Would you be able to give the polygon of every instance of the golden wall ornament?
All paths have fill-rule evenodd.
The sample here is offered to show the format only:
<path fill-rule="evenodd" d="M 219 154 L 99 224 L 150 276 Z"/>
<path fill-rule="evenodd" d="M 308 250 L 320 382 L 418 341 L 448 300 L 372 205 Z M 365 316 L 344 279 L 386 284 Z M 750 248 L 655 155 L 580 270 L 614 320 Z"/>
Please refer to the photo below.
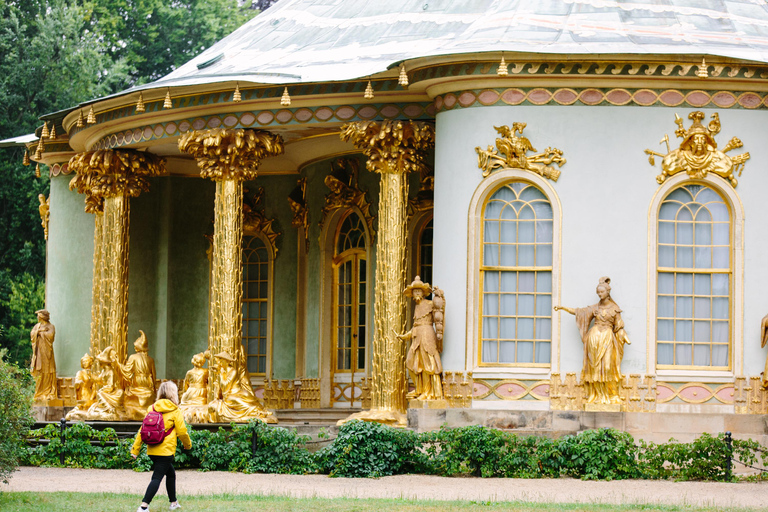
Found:
<path fill-rule="evenodd" d="M 179 150 L 195 157 L 200 168 L 202 177 L 213 179 L 216 184 L 210 294 L 208 348 L 211 354 L 239 354 L 242 350 L 242 246 L 244 216 L 243 203 L 243 181 L 256 179 L 261 158 L 282 154 L 284 150 L 283 139 L 278 135 L 264 131 L 237 129 L 217 129 L 187 132 L 179 140 Z M 230 368 L 223 362 L 210 369 L 210 380 L 213 384 L 209 412 L 211 416 L 224 419 L 236 416 L 245 420 L 251 417 L 250 409 L 230 414 L 227 410 L 227 393 L 253 393 L 249 383 L 238 384 L 235 391 L 226 391 L 235 384 L 231 381 L 221 381 L 228 376 L 218 373 L 220 368 Z M 248 374 L 244 361 L 230 366 L 247 378 Z M 246 403 L 252 400 L 246 396 Z"/>
<path fill-rule="evenodd" d="M 305 242 L 305 252 L 309 252 L 309 211 L 307 203 L 307 179 L 305 177 L 299 179 L 296 187 L 292 190 L 287 199 L 293 215 L 291 223 L 292 227 L 303 230 Z"/>
<path fill-rule="evenodd" d="M 645 152 L 649 157 L 649 163 L 655 167 L 655 156 L 662 157 L 662 172 L 655 178 L 660 185 L 669 177 L 681 172 L 685 172 L 692 178 L 702 179 L 710 172 L 729 180 L 732 186 L 736 187 L 738 183 L 735 173 L 740 177 L 746 161 L 750 158 L 750 153 L 744 153 L 730 157 L 724 153 L 743 146 L 742 140 L 734 136 L 721 151 L 717 149 L 717 143 L 714 138 L 720 131 L 721 127 L 718 112 L 712 113 L 711 120 L 706 128 L 702 123 L 706 115 L 700 111 L 690 112 L 688 118 L 693 121 L 689 128 L 685 129 L 681 118 L 675 113 L 675 122 L 678 127 L 675 131 L 675 135 L 683 140 L 677 149 L 671 150 L 669 142 L 669 135 L 664 135 L 659 144 L 666 143 L 667 154 L 662 154 L 646 148 Z"/>
<path fill-rule="evenodd" d="M 405 288 L 404 295 L 413 299 L 415 305 L 412 329 L 401 335 L 397 335 L 398 339 L 411 343 L 406 356 L 405 365 L 408 370 L 415 385 L 415 389 L 407 394 L 406 398 L 424 401 L 442 400 L 444 396 L 441 377 L 443 370 L 440 356 L 443 346 L 443 334 L 445 305 L 444 292 L 438 288 L 431 288 L 429 284 L 421 281 L 420 277 L 416 276 L 413 282 Z M 431 293 L 433 294 L 433 301 L 424 298 Z"/>
<path fill-rule="evenodd" d="M 331 172 L 324 178 L 324 184 L 331 190 L 325 197 L 325 203 L 321 211 L 321 219 L 319 223 L 321 229 L 330 214 L 338 209 L 355 207 L 359 209 L 366 223 L 373 238 L 375 238 L 374 224 L 376 217 L 370 213 L 371 204 L 367 196 L 367 192 L 360 189 L 358 184 L 359 166 L 357 159 L 341 157 L 331 162 Z"/>
<path fill-rule="evenodd" d="M 538 152 L 526 137 L 521 136 L 527 123 L 515 122 L 511 128 L 507 125 L 493 128 L 502 136 L 496 139 L 496 149 L 489 145 L 484 151 L 479 146 L 475 148 L 478 155 L 478 167 L 482 169 L 484 178 L 497 168 L 517 168 L 533 172 L 556 182 L 561 172 L 550 164 L 556 164 L 561 168 L 566 162 L 561 149 L 548 147 L 542 152 L 527 156 L 528 151 Z"/>
<path fill-rule="evenodd" d="M 625 331 L 620 308 L 611 298 L 610 277 L 601 277 L 596 292 L 600 300 L 597 304 L 583 308 L 570 308 L 555 306 L 554 311 L 562 310 L 576 316 L 576 322 L 579 329 L 584 347 L 583 366 L 581 381 L 584 385 L 587 404 L 601 406 L 619 406 L 621 402 L 620 386 L 623 380 L 621 365 L 625 344 L 631 344 Z M 604 410 L 611 410 L 611 407 L 603 407 Z M 590 326 L 594 319 L 594 325 Z"/>
<path fill-rule="evenodd" d="M 351 142 L 366 155 L 368 169 L 381 175 L 379 202 L 379 238 L 376 249 L 376 264 L 374 310 L 374 333 L 372 347 L 371 378 L 371 409 L 351 416 L 345 420 L 360 419 L 402 426 L 406 424 L 406 399 L 407 381 L 405 369 L 406 346 L 396 335 L 405 331 L 406 305 L 403 291 L 406 286 L 406 236 L 408 185 L 407 172 L 420 172 L 425 164 L 426 150 L 433 147 L 435 140 L 433 127 L 427 123 L 394 121 L 366 121 L 352 123 L 342 126 L 341 140 Z"/>
<path fill-rule="evenodd" d="M 30 369 L 35 381 L 35 387 L 34 400 L 40 402 L 57 399 L 57 391 L 56 366 L 54 356 L 53 345 L 55 337 L 55 327 L 50 322 L 50 313 L 43 309 L 35 312 L 39 321 L 32 329 L 30 335 L 32 350 L 32 356 Z"/>
<path fill-rule="evenodd" d="M 282 233 L 274 231 L 273 224 L 276 219 L 268 219 L 263 209 L 259 210 L 264 193 L 264 187 L 259 187 L 253 197 L 250 200 L 245 194 L 249 191 L 244 188 L 243 213 L 243 228 L 244 234 L 253 235 L 263 234 L 269 242 L 272 248 L 274 257 L 278 251 L 276 240 Z"/>
<path fill-rule="evenodd" d="M 47 242 L 49 232 L 48 227 L 50 215 L 50 198 L 46 198 L 43 194 L 38 194 L 39 206 L 39 212 L 41 219 L 41 224 L 44 230 L 44 238 Z"/>

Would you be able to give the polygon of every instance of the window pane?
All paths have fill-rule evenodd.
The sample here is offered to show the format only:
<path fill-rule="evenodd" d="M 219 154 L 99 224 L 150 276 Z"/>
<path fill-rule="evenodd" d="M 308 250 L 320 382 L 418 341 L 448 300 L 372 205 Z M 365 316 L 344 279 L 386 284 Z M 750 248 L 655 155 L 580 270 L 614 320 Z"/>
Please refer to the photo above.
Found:
<path fill-rule="evenodd" d="M 659 343 L 657 346 L 658 354 L 657 359 L 657 363 L 663 365 L 670 365 L 674 363 L 673 356 L 673 349 L 674 345 L 669 343 Z"/>
<path fill-rule="evenodd" d="M 533 342 L 517 342 L 517 352 L 518 362 L 523 363 L 530 363 L 534 362 L 533 355 Z"/>
<path fill-rule="evenodd" d="M 536 340 L 551 340 L 551 318 L 538 318 L 535 320 L 536 334 Z"/>
<path fill-rule="evenodd" d="M 515 347 L 516 343 L 513 341 L 499 341 L 499 363 L 515 363 Z"/>
<path fill-rule="evenodd" d="M 535 362 L 539 364 L 549 364 L 551 361 L 551 343 L 547 342 L 537 342 L 535 346 L 536 353 L 535 356 Z"/>
<path fill-rule="evenodd" d="M 482 362 L 489 363 L 493 363 L 497 362 L 497 340 L 482 340 Z"/>

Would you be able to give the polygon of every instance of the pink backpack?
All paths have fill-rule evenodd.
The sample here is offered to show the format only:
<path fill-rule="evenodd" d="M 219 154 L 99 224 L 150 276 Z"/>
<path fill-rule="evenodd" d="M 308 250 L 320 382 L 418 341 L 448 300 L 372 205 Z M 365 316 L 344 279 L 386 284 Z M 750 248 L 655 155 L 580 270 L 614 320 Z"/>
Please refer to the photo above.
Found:
<path fill-rule="evenodd" d="M 140 432 L 142 441 L 148 445 L 156 445 L 162 443 L 165 438 L 173 431 L 174 427 L 173 425 L 169 430 L 165 430 L 163 415 L 155 410 L 153 405 L 152 411 L 148 412 L 143 421 Z"/>

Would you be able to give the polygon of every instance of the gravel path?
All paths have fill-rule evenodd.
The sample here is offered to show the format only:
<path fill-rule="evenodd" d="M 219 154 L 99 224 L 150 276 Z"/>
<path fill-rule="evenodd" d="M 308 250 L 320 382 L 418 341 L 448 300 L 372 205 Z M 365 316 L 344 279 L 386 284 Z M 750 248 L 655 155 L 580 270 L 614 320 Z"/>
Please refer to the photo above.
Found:
<path fill-rule="evenodd" d="M 641 480 L 606 482 L 583 481 L 574 479 L 499 479 L 451 478 L 417 475 L 394 476 L 377 479 L 358 479 L 330 478 L 320 475 L 297 476 L 289 475 L 246 475 L 240 473 L 185 471 L 178 471 L 177 481 L 179 494 L 213 494 L 234 493 L 315 497 L 402 498 L 441 500 L 515 501 L 577 503 L 654 504 L 711 506 L 726 509 L 733 507 L 763 508 L 768 506 L 768 483 L 735 483 L 646 481 Z M 45 492 L 62 491 L 131 493 L 141 496 L 150 478 L 150 473 L 138 473 L 128 470 L 99 470 L 25 467 L 13 474 L 9 485 L 0 484 L 0 491 L 22 491 Z"/>

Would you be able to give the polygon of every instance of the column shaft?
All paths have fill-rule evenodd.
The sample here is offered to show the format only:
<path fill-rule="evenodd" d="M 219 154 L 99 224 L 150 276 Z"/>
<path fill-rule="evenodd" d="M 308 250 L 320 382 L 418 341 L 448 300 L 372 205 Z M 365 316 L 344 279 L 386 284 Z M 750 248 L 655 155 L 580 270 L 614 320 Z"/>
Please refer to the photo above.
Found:
<path fill-rule="evenodd" d="M 106 324 L 105 314 L 106 308 L 106 299 L 104 295 L 104 289 L 106 262 L 104 247 L 104 217 L 103 212 L 96 211 L 94 214 L 95 218 L 94 237 L 93 275 L 92 288 L 92 313 L 90 331 L 90 353 L 94 356 L 102 351 L 106 346 L 106 336 L 105 332 Z"/>
<path fill-rule="evenodd" d="M 105 269 L 104 293 L 106 300 L 106 326 L 107 346 L 112 346 L 115 350 L 119 361 L 124 361 L 127 354 L 128 281 L 129 243 L 129 226 L 130 204 L 128 195 L 123 193 L 104 199 L 104 235 Z"/>

